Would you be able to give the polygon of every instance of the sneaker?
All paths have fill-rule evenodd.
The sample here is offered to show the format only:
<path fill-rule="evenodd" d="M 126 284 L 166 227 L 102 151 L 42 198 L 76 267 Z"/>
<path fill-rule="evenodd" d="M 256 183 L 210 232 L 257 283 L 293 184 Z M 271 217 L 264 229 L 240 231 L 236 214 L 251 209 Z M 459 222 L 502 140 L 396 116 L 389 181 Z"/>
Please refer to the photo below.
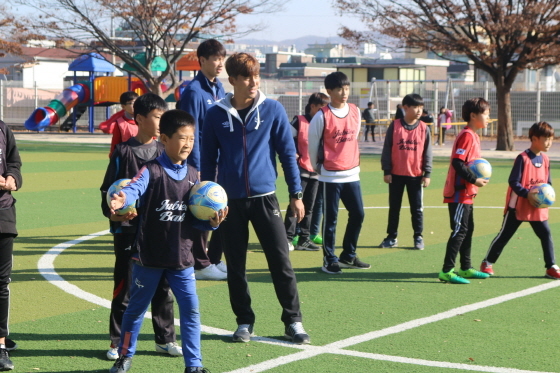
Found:
<path fill-rule="evenodd" d="M 560 279 L 560 269 L 557 265 L 553 265 L 551 268 L 547 269 L 545 276 L 545 277 L 556 280 Z"/>
<path fill-rule="evenodd" d="M 322 245 L 323 244 L 323 240 L 321 235 L 310 235 L 310 237 L 309 237 L 314 243 L 318 245 Z"/>
<path fill-rule="evenodd" d="M 458 275 L 464 278 L 483 279 L 490 277 L 490 275 L 486 273 L 477 270 L 473 268 L 471 268 L 467 270 L 459 270 Z"/>
<path fill-rule="evenodd" d="M 339 266 L 342 268 L 363 269 L 367 269 L 371 268 L 371 265 L 367 263 L 363 262 L 356 256 L 352 261 L 345 260 L 341 258 L 339 258 Z"/>
<path fill-rule="evenodd" d="M 296 235 L 296 237 L 295 235 L 291 241 L 293 246 L 296 246 L 299 240 L 299 236 Z"/>
<path fill-rule="evenodd" d="M 327 264 L 322 267 L 322 271 L 329 274 L 342 274 L 342 272 L 341 270 L 338 262 L 334 262 L 336 263 L 331 263 Z"/>
<path fill-rule="evenodd" d="M 183 356 L 183 354 L 182 347 L 177 344 L 177 342 L 168 342 L 170 343 L 162 344 L 155 344 L 155 351 L 159 353 L 166 353 L 172 356 Z"/>
<path fill-rule="evenodd" d="M 0 371 L 4 371 L 13 370 L 14 368 L 13 362 L 10 359 L 8 351 L 6 348 L 0 348 Z"/>
<path fill-rule="evenodd" d="M 306 239 L 302 242 L 298 242 L 297 246 L 295 248 L 296 250 L 309 251 L 319 251 L 320 249 L 320 247 L 314 243 L 310 239 Z"/>
<path fill-rule="evenodd" d="M 461 277 L 454 273 L 454 269 L 453 269 L 448 272 L 440 272 L 438 277 L 440 281 L 444 282 L 448 282 L 454 284 L 470 284 L 470 281 L 462 277 Z"/>
<path fill-rule="evenodd" d="M 387 236 L 382 242 L 379 247 L 382 248 L 391 248 L 397 246 L 397 242 L 398 242 L 396 238 L 392 239 L 388 237 Z"/>
<path fill-rule="evenodd" d="M 223 272 L 227 274 L 227 266 L 225 262 L 221 261 L 217 264 L 215 264 L 216 268 L 222 272 Z"/>
<path fill-rule="evenodd" d="M 297 344 L 310 344 L 310 337 L 305 331 L 301 322 L 295 322 L 285 327 L 285 338 Z"/>
<path fill-rule="evenodd" d="M 17 343 L 14 341 L 8 338 L 5 338 L 5 342 L 6 350 L 9 351 L 13 351 L 17 349 L 18 347 Z"/>
<path fill-rule="evenodd" d="M 423 238 L 422 236 L 416 236 L 418 237 L 414 237 L 414 249 L 417 250 L 422 250 L 424 249 L 424 245 Z"/>
<path fill-rule="evenodd" d="M 209 373 L 211 372 L 207 369 L 202 367 L 186 367 L 184 373 Z"/>
<path fill-rule="evenodd" d="M 222 281 L 227 279 L 227 274 L 218 269 L 215 264 L 212 264 L 207 267 L 200 270 L 195 270 L 195 276 L 196 280 Z"/>
<path fill-rule="evenodd" d="M 106 355 L 108 360 L 116 360 L 119 358 L 118 349 L 119 348 L 116 348 L 110 347 Z"/>
<path fill-rule="evenodd" d="M 487 261 L 483 261 L 481 264 L 480 269 L 480 271 L 489 275 L 494 275 L 492 264 Z"/>
<path fill-rule="evenodd" d="M 131 367 L 132 357 L 120 356 L 109 371 L 109 373 L 124 373 L 129 371 Z"/>
<path fill-rule="evenodd" d="M 254 336 L 253 331 L 253 325 L 251 324 L 240 324 L 235 332 L 234 331 L 233 338 L 233 342 L 242 342 L 246 343 L 250 341 L 250 336 Z"/>
<path fill-rule="evenodd" d="M 294 251 L 294 244 L 290 241 L 288 241 L 289 252 L 290 251 Z"/>

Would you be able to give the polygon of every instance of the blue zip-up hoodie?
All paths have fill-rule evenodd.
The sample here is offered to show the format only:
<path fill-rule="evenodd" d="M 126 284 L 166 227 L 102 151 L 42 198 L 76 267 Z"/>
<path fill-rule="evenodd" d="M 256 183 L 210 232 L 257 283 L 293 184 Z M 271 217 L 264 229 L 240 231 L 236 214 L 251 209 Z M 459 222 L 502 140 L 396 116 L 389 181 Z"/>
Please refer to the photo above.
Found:
<path fill-rule="evenodd" d="M 296 161 L 296 151 L 287 115 L 281 104 L 274 100 L 268 99 L 260 90 L 243 123 L 236 109 L 231 106 L 232 93 L 228 93 L 226 97 L 208 110 L 203 128 L 201 159 L 201 180 L 215 180 L 218 165 L 218 182 L 226 191 L 229 199 L 253 197 L 273 193 L 276 189 L 277 172 L 276 167 L 276 154 L 278 154 L 290 193 L 301 192 L 300 177 Z"/>
<path fill-rule="evenodd" d="M 180 100 L 180 109 L 186 111 L 194 117 L 196 126 L 195 133 L 195 140 L 192 151 L 186 162 L 200 171 L 200 148 L 202 132 L 202 128 L 207 110 L 217 101 L 225 97 L 225 91 L 220 81 L 216 78 L 217 93 L 215 93 L 210 85 L 208 80 L 200 70 L 195 78 L 187 85 L 182 94 Z"/>

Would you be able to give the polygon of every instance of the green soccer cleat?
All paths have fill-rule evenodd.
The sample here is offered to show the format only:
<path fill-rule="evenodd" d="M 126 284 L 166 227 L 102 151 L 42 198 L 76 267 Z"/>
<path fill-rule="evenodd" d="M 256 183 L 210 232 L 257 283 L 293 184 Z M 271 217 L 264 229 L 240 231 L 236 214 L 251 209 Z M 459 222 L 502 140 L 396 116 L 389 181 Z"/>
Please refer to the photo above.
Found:
<path fill-rule="evenodd" d="M 297 235 L 293 237 L 292 242 L 292 243 L 294 247 L 297 246 L 299 240 L 299 236 Z"/>
<path fill-rule="evenodd" d="M 438 277 L 440 281 L 444 282 L 448 282 L 454 284 L 468 284 L 471 282 L 470 281 L 454 273 L 454 269 L 453 269 L 448 272 L 440 272 Z"/>
<path fill-rule="evenodd" d="M 310 235 L 310 237 L 309 237 L 314 243 L 318 245 L 322 245 L 323 244 L 323 240 L 321 235 Z"/>
<path fill-rule="evenodd" d="M 463 277 L 463 278 L 484 279 L 490 277 L 490 275 L 486 273 L 477 270 L 473 268 L 471 268 L 467 270 L 459 270 L 458 272 L 459 276 Z"/>

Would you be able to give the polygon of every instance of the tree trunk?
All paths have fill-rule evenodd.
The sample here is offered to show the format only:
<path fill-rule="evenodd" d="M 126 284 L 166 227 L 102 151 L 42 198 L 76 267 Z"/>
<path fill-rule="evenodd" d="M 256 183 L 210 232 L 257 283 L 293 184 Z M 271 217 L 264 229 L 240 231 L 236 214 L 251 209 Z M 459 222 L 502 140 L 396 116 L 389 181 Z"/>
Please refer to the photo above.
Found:
<path fill-rule="evenodd" d="M 514 145 L 512 125 L 511 104 L 511 86 L 508 86 L 502 81 L 503 77 L 501 77 L 496 82 L 496 89 L 498 106 L 497 111 L 498 125 L 496 150 L 501 150 L 510 151 L 514 150 Z"/>

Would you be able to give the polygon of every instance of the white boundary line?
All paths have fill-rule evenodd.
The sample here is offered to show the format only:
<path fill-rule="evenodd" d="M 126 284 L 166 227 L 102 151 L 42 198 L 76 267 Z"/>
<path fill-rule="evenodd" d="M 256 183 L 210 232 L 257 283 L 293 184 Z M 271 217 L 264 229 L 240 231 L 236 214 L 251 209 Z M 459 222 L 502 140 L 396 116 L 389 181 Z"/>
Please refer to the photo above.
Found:
<path fill-rule="evenodd" d="M 354 345 L 450 318 L 458 315 L 488 307 L 529 295 L 534 294 L 560 286 L 560 281 L 552 281 L 547 283 L 505 295 L 453 309 L 430 316 L 414 320 L 383 329 L 348 338 L 322 346 L 298 345 L 275 339 L 263 337 L 254 337 L 251 341 L 294 348 L 302 351 L 272 359 L 253 365 L 228 372 L 233 373 L 262 372 L 276 367 L 323 354 L 337 354 L 393 362 L 435 367 L 497 373 L 548 373 L 542 372 L 496 367 L 426 360 L 362 352 L 342 349 Z M 85 241 L 108 234 L 110 230 L 105 230 L 56 245 L 49 250 L 39 259 L 37 266 L 40 274 L 49 282 L 65 292 L 87 301 L 106 308 L 110 308 L 110 301 L 87 292 L 68 282 L 57 273 L 54 266 L 55 258 L 68 248 Z M 231 336 L 232 332 L 227 330 L 205 326 L 201 326 L 201 330 L 206 333 L 218 335 Z M 175 324 L 179 326 L 179 320 L 175 318 Z M 146 317 L 151 317 L 151 313 L 147 312 Z"/>

